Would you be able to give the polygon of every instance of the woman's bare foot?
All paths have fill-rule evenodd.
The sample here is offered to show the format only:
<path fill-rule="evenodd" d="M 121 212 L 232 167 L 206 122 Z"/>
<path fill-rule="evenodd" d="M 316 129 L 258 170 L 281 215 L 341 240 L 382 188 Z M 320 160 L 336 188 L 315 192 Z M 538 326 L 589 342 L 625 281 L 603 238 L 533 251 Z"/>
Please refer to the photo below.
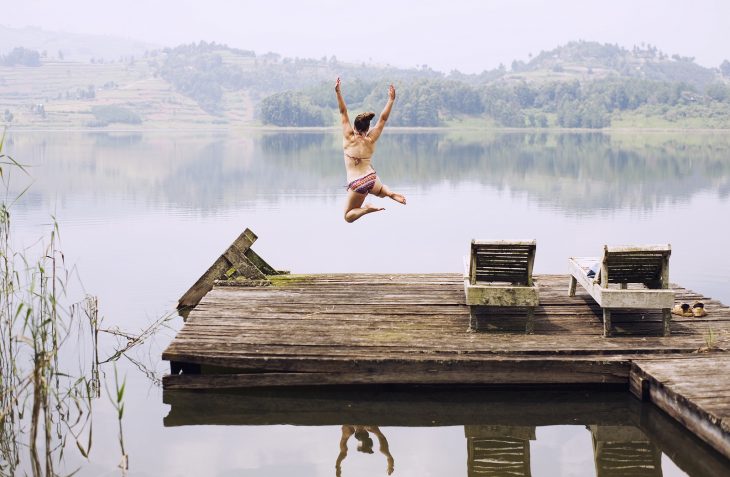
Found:
<path fill-rule="evenodd" d="M 385 208 L 377 207 L 369 203 L 365 203 L 362 208 L 366 210 L 365 214 L 366 213 L 370 213 L 385 210 Z"/>
<path fill-rule="evenodd" d="M 402 195 L 397 193 L 392 193 L 389 197 L 393 200 L 400 203 L 404 205 L 406 204 L 406 200 L 405 196 Z"/>

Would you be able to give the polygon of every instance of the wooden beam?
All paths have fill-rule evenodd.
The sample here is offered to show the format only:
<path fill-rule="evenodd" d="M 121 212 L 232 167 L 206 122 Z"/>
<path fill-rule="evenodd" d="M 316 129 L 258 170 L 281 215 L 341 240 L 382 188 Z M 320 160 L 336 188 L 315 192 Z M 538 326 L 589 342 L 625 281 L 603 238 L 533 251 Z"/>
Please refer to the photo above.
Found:
<path fill-rule="evenodd" d="M 474 285 L 470 284 L 468 280 L 464 280 L 464 284 L 466 300 L 466 305 L 491 306 L 538 306 L 539 302 L 539 290 L 537 286 L 515 286 L 507 285 L 501 286 L 497 285 L 479 284 Z"/>
<path fill-rule="evenodd" d="M 605 246 L 604 248 L 606 252 L 611 253 L 623 253 L 646 252 L 662 252 L 671 253 L 671 246 L 668 244 L 662 244 L 660 245 L 641 245 L 635 246 Z"/>
<path fill-rule="evenodd" d="M 281 273 L 275 269 L 270 265 L 251 249 L 249 248 L 245 253 L 246 258 L 259 270 L 265 275 L 276 275 Z"/>
<path fill-rule="evenodd" d="M 231 268 L 226 271 L 226 276 L 231 278 L 237 274 L 246 278 L 254 280 L 261 280 L 265 279 L 265 275 L 256 267 L 236 245 L 232 245 L 222 256 L 229 262 Z"/>
<path fill-rule="evenodd" d="M 267 372 L 228 374 L 183 374 L 163 376 L 164 389 L 209 389 L 244 388 L 270 386 L 305 386 L 361 384 L 484 384 L 609 384 L 626 385 L 631 364 L 626 359 L 621 361 L 586 359 L 534 359 L 518 357 L 512 359 L 484 359 L 472 362 L 454 361 L 445 359 L 429 360 L 419 363 L 406 363 L 396 360 L 377 360 L 333 363 L 319 362 L 320 372 L 273 372 L 273 367 Z"/>
<path fill-rule="evenodd" d="M 195 307 L 200 301 L 213 287 L 214 280 L 226 277 L 226 273 L 235 265 L 225 256 L 227 255 L 235 260 L 241 257 L 246 258 L 242 255 L 250 249 L 251 245 L 256 241 L 257 237 L 248 227 L 223 253 L 178 301 L 178 309 L 185 308 Z M 263 276 L 259 270 L 258 275 Z M 236 264 L 241 264 L 239 259 Z"/>
<path fill-rule="evenodd" d="M 494 245 L 498 246 L 509 245 L 529 247 L 536 247 L 536 239 L 524 240 L 479 240 L 473 239 L 471 244 L 478 245 Z"/>

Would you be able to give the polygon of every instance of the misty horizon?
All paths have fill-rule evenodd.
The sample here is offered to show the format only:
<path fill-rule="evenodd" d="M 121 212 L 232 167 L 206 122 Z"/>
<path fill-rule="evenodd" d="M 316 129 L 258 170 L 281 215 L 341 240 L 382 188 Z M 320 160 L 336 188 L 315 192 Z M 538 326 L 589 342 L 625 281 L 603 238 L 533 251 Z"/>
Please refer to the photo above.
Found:
<path fill-rule="evenodd" d="M 508 67 L 513 60 L 527 61 L 541 51 L 580 40 L 612 44 L 628 49 L 634 46 L 651 45 L 668 54 L 695 58 L 699 65 L 715 68 L 729 57 L 730 34 L 724 20 L 730 17 L 730 3 L 713 0 L 698 0 L 690 6 L 676 0 L 661 2 L 653 0 L 637 5 L 621 0 L 609 8 L 598 4 L 589 5 L 571 0 L 548 5 L 532 0 L 509 2 L 489 2 L 451 1 L 447 9 L 442 2 L 423 2 L 410 9 L 409 2 L 388 6 L 381 0 L 369 1 L 364 19 L 338 3 L 328 0 L 293 11 L 289 2 L 275 1 L 262 5 L 227 5 L 214 0 L 203 6 L 193 2 L 156 2 L 151 5 L 135 0 L 126 5 L 99 5 L 82 0 L 74 0 L 58 5 L 31 0 L 4 12 L 3 25 L 12 28 L 39 28 L 45 31 L 84 35 L 96 35 L 150 44 L 161 48 L 206 41 L 254 51 L 258 54 L 273 52 L 285 57 L 316 58 L 336 56 L 340 61 L 410 68 L 428 67 L 446 73 L 455 70 L 465 73 L 478 73 L 504 65 Z M 24 45 L 1 45 L 5 49 Z"/>
<path fill-rule="evenodd" d="M 284 58 L 317 59 L 325 57 L 329 58 L 334 57 L 349 64 L 366 64 L 377 67 L 382 66 L 401 68 L 420 68 L 426 66 L 434 71 L 445 74 L 456 72 L 467 74 L 478 74 L 489 70 L 490 68 L 466 72 L 458 69 L 445 70 L 439 69 L 427 64 L 417 65 L 400 65 L 379 61 L 375 58 L 347 60 L 339 58 L 335 55 L 315 54 L 299 57 L 290 57 L 277 51 L 269 50 L 265 51 L 248 48 L 244 45 L 233 45 L 215 40 L 195 39 L 176 44 L 157 44 L 144 41 L 137 38 L 119 36 L 107 34 L 84 33 L 82 32 L 76 33 L 58 30 L 54 31 L 47 30 L 35 25 L 27 25 L 23 27 L 9 27 L 0 23 L 0 28 L 27 29 L 51 34 L 53 33 L 72 36 L 102 38 L 110 41 L 134 43 L 139 46 L 144 46 L 146 50 L 162 50 L 168 48 L 174 48 L 181 45 L 205 43 L 222 45 L 226 47 L 252 51 L 258 56 L 270 54 L 276 54 Z M 637 47 L 641 49 L 653 47 L 671 56 L 677 53 L 663 50 L 656 45 L 649 42 L 631 45 L 616 43 L 599 42 L 589 38 L 577 38 L 568 41 L 543 48 L 535 52 L 529 52 L 526 58 L 513 58 L 506 62 L 502 62 L 490 69 L 496 69 L 503 66 L 509 70 L 512 61 L 521 61 L 527 63 L 541 52 L 548 51 L 564 46 L 572 42 L 591 42 L 614 45 L 627 50 Z M 26 45 L 0 45 L 0 54 L 5 53 L 15 47 L 22 47 Z M 708 68 L 716 68 L 720 65 L 708 65 L 699 63 L 694 55 L 687 56 L 694 59 L 695 63 Z"/>

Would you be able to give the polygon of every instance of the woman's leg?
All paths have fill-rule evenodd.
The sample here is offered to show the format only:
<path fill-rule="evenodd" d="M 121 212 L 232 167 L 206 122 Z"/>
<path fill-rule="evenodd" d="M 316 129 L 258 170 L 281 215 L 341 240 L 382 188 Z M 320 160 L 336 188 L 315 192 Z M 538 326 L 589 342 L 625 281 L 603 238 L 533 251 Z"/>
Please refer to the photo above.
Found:
<path fill-rule="evenodd" d="M 380 208 L 373 206 L 370 204 L 363 204 L 367 194 L 362 194 L 348 189 L 348 195 L 344 218 L 350 224 L 364 215 L 370 213 L 384 210 L 384 208 Z"/>
<path fill-rule="evenodd" d="M 395 201 L 405 205 L 406 203 L 406 199 L 403 195 L 393 192 L 377 178 L 373 188 L 372 193 L 378 197 L 388 197 Z"/>

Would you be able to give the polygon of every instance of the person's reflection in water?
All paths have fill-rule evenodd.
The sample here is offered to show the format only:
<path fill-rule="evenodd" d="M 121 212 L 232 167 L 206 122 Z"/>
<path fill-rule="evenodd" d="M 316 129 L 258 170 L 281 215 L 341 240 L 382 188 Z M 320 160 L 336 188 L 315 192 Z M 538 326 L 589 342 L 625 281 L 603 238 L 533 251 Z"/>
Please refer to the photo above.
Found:
<path fill-rule="evenodd" d="M 387 475 L 392 474 L 394 469 L 394 460 L 389 450 L 389 446 L 386 438 L 377 426 L 349 425 L 342 425 L 342 434 L 340 442 L 340 452 L 336 462 L 336 476 L 341 477 L 341 465 L 348 453 L 347 442 L 353 434 L 358 441 L 357 450 L 364 453 L 373 454 L 373 441 L 368 434 L 372 433 L 377 437 L 379 444 L 379 451 L 387 457 Z"/>

